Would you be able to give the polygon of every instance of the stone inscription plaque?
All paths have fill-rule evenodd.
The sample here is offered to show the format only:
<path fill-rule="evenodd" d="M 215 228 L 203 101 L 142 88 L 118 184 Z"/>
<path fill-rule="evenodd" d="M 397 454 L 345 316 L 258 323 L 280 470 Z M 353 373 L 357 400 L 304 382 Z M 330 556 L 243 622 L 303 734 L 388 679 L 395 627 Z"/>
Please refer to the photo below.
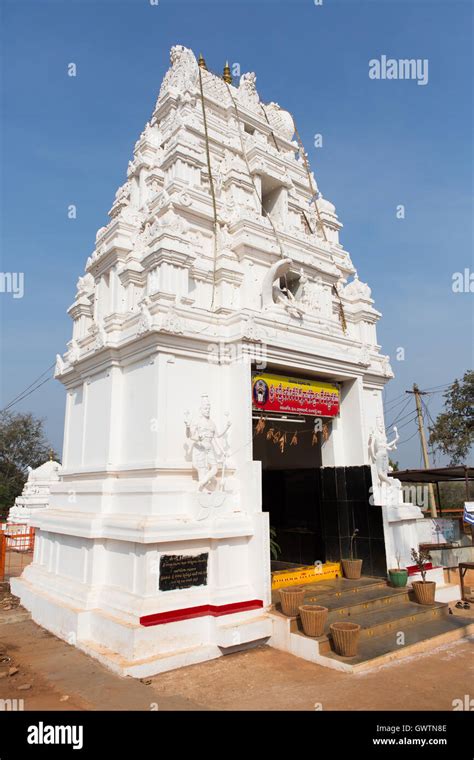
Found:
<path fill-rule="evenodd" d="M 207 585 L 208 553 L 196 555 L 163 555 L 160 557 L 159 590 L 164 591 L 182 589 L 188 588 L 194 586 Z"/>

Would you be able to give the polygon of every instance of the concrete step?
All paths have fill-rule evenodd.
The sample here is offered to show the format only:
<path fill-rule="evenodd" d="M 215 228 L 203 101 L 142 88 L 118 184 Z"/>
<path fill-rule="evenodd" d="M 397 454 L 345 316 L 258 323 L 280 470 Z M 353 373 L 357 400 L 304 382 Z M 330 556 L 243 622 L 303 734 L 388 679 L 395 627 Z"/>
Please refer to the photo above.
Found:
<path fill-rule="evenodd" d="M 373 669 L 393 660 L 416 654 L 474 634 L 474 622 L 449 614 L 448 605 L 438 601 L 432 606 L 419 605 L 415 602 L 412 590 L 408 587 L 399 589 L 390 587 L 384 579 L 364 578 L 356 582 L 344 579 L 313 585 L 305 596 L 305 603 L 326 606 L 329 612 L 325 635 L 316 639 L 305 636 L 299 618 L 289 618 L 283 615 L 278 603 L 270 613 L 273 623 L 272 645 L 278 648 L 324 666 L 348 672 Z M 330 623 L 336 621 L 357 622 L 361 627 L 358 654 L 355 658 L 343 658 L 334 653 L 331 639 L 328 635 Z"/>
<path fill-rule="evenodd" d="M 354 592 L 364 589 L 382 587 L 387 587 L 387 580 L 383 578 L 374 578 L 365 576 L 357 580 L 351 580 L 343 578 L 332 579 L 332 580 L 301 584 L 305 590 L 305 603 L 313 601 L 317 603 L 316 600 L 320 598 L 334 595 L 349 591 Z M 279 589 L 272 590 L 272 603 L 277 607 L 280 600 Z"/>
<path fill-rule="evenodd" d="M 466 620 L 450 615 L 436 615 L 431 620 L 423 618 L 422 622 L 416 622 L 403 628 L 403 641 L 399 636 L 399 630 L 393 630 L 383 635 L 361 638 L 357 656 L 350 658 L 344 658 L 332 651 L 324 652 L 324 658 L 335 663 L 344 663 L 350 666 L 352 672 L 367 670 L 380 666 L 394 660 L 426 651 L 431 651 L 436 647 L 474 634 L 474 624 L 467 624 Z"/>
<path fill-rule="evenodd" d="M 412 602 L 403 602 L 402 604 L 392 605 L 388 607 L 372 609 L 366 612 L 346 615 L 340 615 L 336 612 L 328 615 L 327 632 L 329 634 L 329 624 L 336 622 L 352 622 L 361 625 L 360 641 L 371 638 L 388 634 L 392 632 L 404 632 L 408 626 L 415 625 L 446 617 L 448 613 L 447 605 L 437 604 L 430 606 L 425 606 Z M 331 651 L 331 646 L 326 634 L 320 641 L 320 654 Z"/>
<path fill-rule="evenodd" d="M 357 593 L 364 590 L 386 588 L 387 582 L 386 578 L 365 577 L 355 580 L 351 580 L 343 578 L 335 579 L 331 581 L 309 584 L 305 585 L 305 601 L 316 601 L 324 597 L 338 596 L 344 593 Z"/>
<path fill-rule="evenodd" d="M 383 608 L 403 602 L 409 602 L 409 590 L 406 588 L 391 588 L 385 583 L 379 585 L 366 588 L 355 588 L 350 591 L 343 591 L 334 593 L 330 595 L 311 596 L 305 597 L 305 604 L 312 604 L 327 607 L 330 613 L 337 611 L 338 615 L 352 615 L 374 609 Z"/>

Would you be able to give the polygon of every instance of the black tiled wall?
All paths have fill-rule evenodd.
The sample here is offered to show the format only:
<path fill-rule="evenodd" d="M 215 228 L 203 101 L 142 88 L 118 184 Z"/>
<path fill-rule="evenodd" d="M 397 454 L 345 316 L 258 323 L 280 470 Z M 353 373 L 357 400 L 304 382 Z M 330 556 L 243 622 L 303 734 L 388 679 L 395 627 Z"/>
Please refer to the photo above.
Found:
<path fill-rule="evenodd" d="M 358 536 L 355 542 L 355 556 L 363 561 L 363 574 L 384 577 L 386 573 L 386 565 L 381 508 L 370 504 L 371 472 L 369 466 L 355 466 L 353 467 L 322 468 L 317 471 L 319 475 L 319 495 L 322 533 L 324 538 L 327 561 L 338 561 L 349 556 L 350 538 L 355 528 L 359 530 Z"/>

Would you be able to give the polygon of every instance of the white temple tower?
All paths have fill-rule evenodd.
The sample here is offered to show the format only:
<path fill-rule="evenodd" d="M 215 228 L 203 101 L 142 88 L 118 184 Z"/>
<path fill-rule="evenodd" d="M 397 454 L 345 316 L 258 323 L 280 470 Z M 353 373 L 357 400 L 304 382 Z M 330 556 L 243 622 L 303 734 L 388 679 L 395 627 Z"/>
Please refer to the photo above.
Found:
<path fill-rule="evenodd" d="M 74 334 L 63 357 L 58 357 L 56 375 L 67 390 L 62 480 L 51 488 L 50 508 L 32 519 L 37 529 L 34 561 L 11 586 L 37 622 L 124 674 L 144 676 L 210 658 L 271 635 L 271 623 L 264 611 L 270 602 L 269 514 L 262 510 L 261 462 L 255 460 L 251 373 L 263 365 L 273 373 L 327 383 L 337 388 L 339 409 L 318 445 L 318 470 L 357 469 L 369 472 L 368 437 L 382 413 L 382 387 L 392 375 L 387 356 L 381 355 L 375 332 L 380 313 L 374 309 L 369 286 L 359 281 L 349 255 L 339 241 L 340 224 L 333 205 L 320 195 L 301 146 L 294 139 L 293 117 L 274 103 L 261 103 L 253 74 L 243 74 L 237 87 L 206 70 L 189 50 L 176 45 L 152 115 L 136 143 L 123 186 L 118 189 L 105 227 L 100 228 L 70 311 Z M 336 550 L 327 533 L 327 556 Z"/>
<path fill-rule="evenodd" d="M 7 520 L 8 524 L 19 524 L 29 526 L 32 518 L 36 511 L 47 508 L 49 504 L 51 486 L 60 480 L 61 465 L 52 458 L 35 469 L 29 468 L 28 476 L 26 482 L 20 495 L 16 497 L 14 505 L 10 508 Z"/>

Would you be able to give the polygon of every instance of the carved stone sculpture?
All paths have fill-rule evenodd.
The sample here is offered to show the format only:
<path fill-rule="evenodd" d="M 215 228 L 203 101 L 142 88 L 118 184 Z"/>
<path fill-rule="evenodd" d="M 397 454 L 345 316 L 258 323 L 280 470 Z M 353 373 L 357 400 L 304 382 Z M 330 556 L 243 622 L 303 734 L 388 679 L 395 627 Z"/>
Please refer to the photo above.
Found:
<path fill-rule="evenodd" d="M 283 136 L 286 140 L 291 140 L 295 131 L 293 119 L 290 113 L 282 109 L 277 102 L 270 102 L 265 108 L 268 119 L 273 128 Z"/>
<path fill-rule="evenodd" d="M 94 291 L 95 286 L 95 282 L 94 278 L 89 272 L 84 275 L 79 277 L 76 285 L 77 293 L 76 299 L 82 296 L 87 296 L 91 295 Z"/>
<path fill-rule="evenodd" d="M 275 284 L 277 280 L 287 274 L 293 262 L 288 258 L 278 260 L 272 265 L 265 276 L 262 285 L 262 308 L 267 309 L 277 305 L 282 305 L 290 314 L 300 317 L 303 313 L 303 309 L 298 306 L 294 297 L 289 288 L 282 289 L 279 284 Z"/>
<path fill-rule="evenodd" d="M 160 90 L 160 98 L 168 88 L 175 88 L 180 91 L 193 90 L 197 84 L 198 76 L 198 67 L 196 59 L 192 51 L 181 45 L 176 45 L 171 48 L 170 55 L 171 68 L 167 72 L 163 80 Z"/>
<path fill-rule="evenodd" d="M 377 417 L 377 424 L 375 430 L 372 431 L 369 437 L 369 452 L 371 460 L 375 465 L 380 483 L 385 483 L 392 487 L 397 481 L 388 477 L 389 469 L 389 456 L 388 452 L 396 449 L 396 444 L 399 439 L 397 428 L 394 425 L 393 429 L 395 436 L 393 440 L 389 443 L 387 439 L 382 419 Z"/>
<path fill-rule="evenodd" d="M 238 98 L 242 104 L 244 106 L 248 108 L 253 109 L 257 107 L 259 103 L 259 96 L 256 89 L 256 76 L 254 72 L 249 72 L 243 74 L 240 78 L 238 94 Z"/>
<path fill-rule="evenodd" d="M 141 301 L 139 305 L 139 309 L 140 315 L 137 330 L 137 334 L 141 334 L 147 332 L 151 329 L 153 323 L 153 319 L 151 314 L 149 308 L 151 302 L 149 297 L 144 297 Z"/>
<path fill-rule="evenodd" d="M 189 442 L 193 466 L 198 476 L 198 491 L 211 491 L 211 484 L 221 466 L 222 470 L 221 477 L 214 490 L 223 491 L 225 482 L 225 467 L 227 447 L 225 441 L 221 443 L 221 439 L 225 439 L 226 434 L 231 424 L 228 419 L 222 432 L 218 434 L 216 426 L 210 415 L 210 402 L 207 395 L 202 395 L 198 417 L 192 422 L 187 411 L 185 414 L 186 436 Z"/>
<path fill-rule="evenodd" d="M 56 362 L 55 366 L 54 375 L 56 377 L 62 374 L 65 370 L 66 365 L 61 356 L 62 355 L 56 354 Z"/>
<path fill-rule="evenodd" d="M 321 277 L 319 276 L 313 280 L 308 277 L 301 268 L 300 274 L 298 298 L 305 310 L 310 313 L 315 313 L 320 314 L 322 311 L 327 312 L 327 293 Z"/>

